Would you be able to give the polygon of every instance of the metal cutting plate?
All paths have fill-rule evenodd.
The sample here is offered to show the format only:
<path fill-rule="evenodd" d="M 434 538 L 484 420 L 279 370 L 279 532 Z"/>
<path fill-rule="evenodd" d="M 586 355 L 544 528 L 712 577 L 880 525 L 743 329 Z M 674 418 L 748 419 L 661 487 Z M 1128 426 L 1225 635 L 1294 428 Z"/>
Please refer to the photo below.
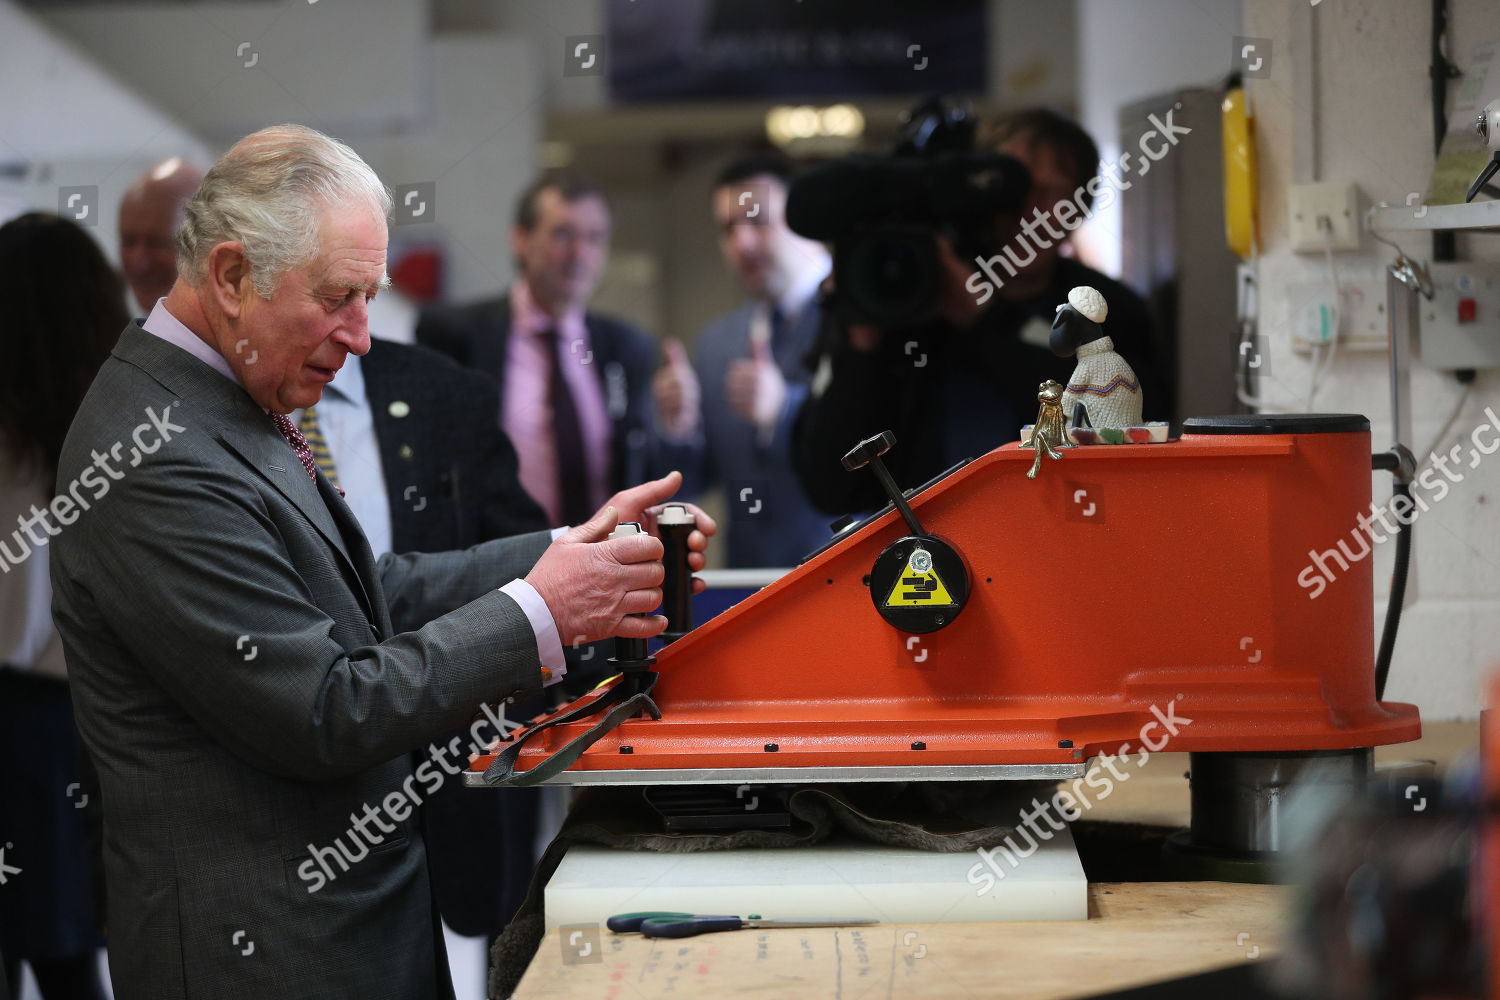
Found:
<path fill-rule="evenodd" d="M 606 770 L 564 771 L 540 784 L 571 786 L 602 785 L 666 785 L 768 783 L 816 783 L 922 781 L 1062 780 L 1084 776 L 1086 762 L 1071 763 L 1004 765 L 850 767 L 818 767 Z M 465 787 L 480 788 L 495 787 L 486 783 L 481 771 L 465 771 L 464 778 Z"/>

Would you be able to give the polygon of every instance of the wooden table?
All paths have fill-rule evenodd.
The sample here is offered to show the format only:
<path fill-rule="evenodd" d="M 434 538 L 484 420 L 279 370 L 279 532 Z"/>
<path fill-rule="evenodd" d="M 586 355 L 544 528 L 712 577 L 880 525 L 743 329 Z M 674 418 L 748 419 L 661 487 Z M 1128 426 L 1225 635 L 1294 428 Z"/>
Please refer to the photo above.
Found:
<path fill-rule="evenodd" d="M 1283 887 L 1211 882 L 1185 883 L 1096 883 L 1090 885 L 1090 921 L 884 925 L 860 928 L 729 932 L 676 941 L 656 941 L 599 930 L 597 941 L 577 939 L 570 946 L 556 930 L 547 936 L 514 996 L 520 1000 L 642 1000 L 723 997 L 913 1000 L 1006 997 L 1015 1000 L 1063 1000 L 1262 959 L 1276 952 L 1289 890 Z M 1188 814 L 1187 755 L 1159 753 L 1087 818 L 1186 826 Z M 1418 759 L 1445 762 L 1478 743 L 1476 723 L 1426 724 L 1422 741 L 1377 751 L 1377 764 Z"/>
<path fill-rule="evenodd" d="M 645 1000 L 718 997 L 938 1000 L 1003 997 L 1026 1000 L 1080 996 L 1235 964 L 1274 952 L 1283 887 L 1215 883 L 1103 883 L 1090 886 L 1090 921 L 889 925 L 858 928 L 729 932 L 673 941 L 603 933 L 598 950 L 579 958 L 584 939 L 567 948 L 558 931 L 548 935 L 515 995 L 516 999 L 565 998 L 580 1000 Z"/>

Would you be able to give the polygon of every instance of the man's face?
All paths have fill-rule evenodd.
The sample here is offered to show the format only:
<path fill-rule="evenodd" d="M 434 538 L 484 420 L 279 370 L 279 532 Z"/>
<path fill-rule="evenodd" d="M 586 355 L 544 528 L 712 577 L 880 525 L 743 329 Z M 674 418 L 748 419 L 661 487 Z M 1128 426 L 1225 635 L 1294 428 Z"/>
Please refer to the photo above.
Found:
<path fill-rule="evenodd" d="M 143 313 L 149 313 L 159 299 L 167 295 L 177 277 L 174 235 L 177 222 L 178 201 L 155 192 L 131 192 L 122 201 L 119 214 L 120 258 L 123 271 L 138 307 Z"/>
<path fill-rule="evenodd" d="M 713 193 L 712 208 L 720 249 L 727 265 L 737 278 L 748 295 L 757 298 L 773 298 L 782 291 L 777 285 L 792 269 L 788 256 L 796 253 L 798 237 L 787 228 L 785 220 L 786 187 L 777 177 L 762 175 L 719 187 Z"/>
<path fill-rule="evenodd" d="M 607 256 L 610 233 L 610 215 L 604 200 L 597 195 L 587 195 L 570 202 L 564 199 L 555 188 L 545 188 L 537 199 L 537 222 L 530 231 L 517 226 L 512 228 L 512 248 L 531 293 L 539 306 L 554 313 L 584 305 L 597 287 Z"/>
<path fill-rule="evenodd" d="M 387 233 L 385 221 L 360 205 L 325 211 L 320 219 L 321 253 L 310 265 L 287 272 L 269 300 L 256 295 L 246 282 L 241 315 L 223 336 L 234 342 L 218 344 L 221 352 L 256 403 L 272 411 L 285 413 L 316 404 L 350 353 L 363 356 L 369 349 L 367 302 L 374 297 L 385 274 Z"/>

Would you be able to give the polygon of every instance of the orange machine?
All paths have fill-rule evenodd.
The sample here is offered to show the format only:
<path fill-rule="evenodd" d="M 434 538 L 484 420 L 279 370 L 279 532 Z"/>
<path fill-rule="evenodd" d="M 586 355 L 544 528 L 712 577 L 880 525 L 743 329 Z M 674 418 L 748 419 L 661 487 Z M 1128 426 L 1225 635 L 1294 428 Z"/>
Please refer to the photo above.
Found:
<path fill-rule="evenodd" d="M 1078 776 L 1091 756 L 1161 749 L 1293 760 L 1314 751 L 1368 762 L 1368 747 L 1417 739 L 1421 729 L 1415 706 L 1376 701 L 1371 543 L 1356 518 L 1371 513 L 1371 438 L 1363 416 L 1247 416 L 1188 420 L 1181 438 L 1163 443 L 1077 447 L 1027 479 L 1034 452 L 1013 442 L 905 495 L 924 535 L 951 548 L 962 564 L 907 560 L 923 538 L 891 508 L 846 531 L 792 572 L 658 652 L 654 698 L 662 717 L 624 720 L 551 781 L 565 785 L 990 779 Z M 518 776 L 589 728 L 579 721 L 540 732 L 515 759 Z M 1253 850 L 1273 848 L 1240 830 L 1224 842 Z M 899 627 L 887 620 L 924 605 L 927 617 Z M 488 753 L 472 760 L 472 785 L 495 759 Z M 876 565 L 898 560 L 900 583 Z"/>

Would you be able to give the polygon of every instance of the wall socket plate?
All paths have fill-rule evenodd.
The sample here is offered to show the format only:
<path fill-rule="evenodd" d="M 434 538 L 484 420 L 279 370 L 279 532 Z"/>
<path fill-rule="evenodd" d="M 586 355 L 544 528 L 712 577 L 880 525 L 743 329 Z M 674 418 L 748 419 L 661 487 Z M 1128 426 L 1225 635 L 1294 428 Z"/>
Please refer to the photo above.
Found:
<path fill-rule="evenodd" d="M 1426 367 L 1439 370 L 1500 368 L 1500 263 L 1465 261 L 1428 263 L 1434 290 L 1434 300 L 1419 299 L 1419 328 L 1414 332 L 1413 355 Z M 1367 267 L 1355 267 L 1340 273 L 1339 352 L 1386 352 L 1389 347 L 1386 282 Z M 1285 285 L 1287 311 L 1284 317 L 1293 351 L 1304 356 L 1318 343 L 1308 333 L 1318 308 L 1332 301 L 1332 285 L 1328 279 L 1290 282 Z"/>
<path fill-rule="evenodd" d="M 1332 224 L 1332 248 L 1336 251 L 1354 251 L 1360 248 L 1361 227 L 1360 196 L 1356 184 L 1338 182 L 1291 185 L 1288 196 L 1289 240 L 1292 251 L 1298 253 L 1323 253 L 1326 246 L 1324 232 L 1319 227 L 1319 217 L 1326 216 Z"/>
<path fill-rule="evenodd" d="M 1417 355 L 1425 366 L 1441 370 L 1500 368 L 1500 263 L 1467 261 L 1463 262 L 1434 262 L 1429 265 L 1434 293 L 1433 300 L 1420 299 L 1420 325 L 1417 334 Z M 1472 318 L 1459 319 L 1462 312 Z"/>
<path fill-rule="evenodd" d="M 1388 326 L 1385 304 L 1385 283 L 1364 269 L 1348 274 L 1340 274 L 1339 322 L 1338 327 L 1339 351 L 1382 352 L 1388 350 Z M 1321 305 L 1333 304 L 1332 282 L 1326 279 L 1292 282 L 1286 284 L 1288 310 L 1284 320 L 1289 325 L 1291 346 L 1299 354 L 1307 353 L 1317 342 L 1308 338 L 1309 315 Z"/>

